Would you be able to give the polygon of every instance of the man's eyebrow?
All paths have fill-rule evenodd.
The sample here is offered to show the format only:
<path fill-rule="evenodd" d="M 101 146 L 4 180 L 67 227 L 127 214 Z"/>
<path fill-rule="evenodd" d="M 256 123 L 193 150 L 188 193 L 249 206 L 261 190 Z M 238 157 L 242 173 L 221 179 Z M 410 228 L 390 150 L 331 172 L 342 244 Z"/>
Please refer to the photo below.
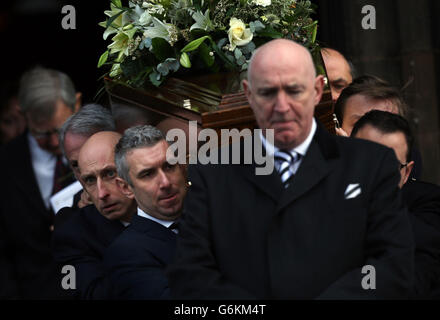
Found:
<path fill-rule="evenodd" d="M 136 177 L 140 177 L 142 175 L 146 173 L 151 173 L 149 172 L 153 171 L 153 168 L 146 167 L 148 168 L 144 168 L 137 173 L 136 176 Z"/>
<path fill-rule="evenodd" d="M 82 175 L 79 177 L 83 180 L 87 179 L 88 178 L 94 177 L 94 175 L 92 174 L 85 174 L 83 175 Z"/>
<path fill-rule="evenodd" d="M 338 78 L 338 79 L 330 81 L 330 82 L 334 84 L 334 83 L 341 84 L 339 83 L 348 84 L 348 80 L 347 82 L 346 80 L 342 78 Z"/>

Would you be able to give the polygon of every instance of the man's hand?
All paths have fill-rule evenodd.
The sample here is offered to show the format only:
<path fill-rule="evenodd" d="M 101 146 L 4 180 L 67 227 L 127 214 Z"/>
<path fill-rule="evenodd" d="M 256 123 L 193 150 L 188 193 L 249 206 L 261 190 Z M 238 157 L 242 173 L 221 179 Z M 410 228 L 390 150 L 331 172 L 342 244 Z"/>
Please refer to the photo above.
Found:
<path fill-rule="evenodd" d="M 81 194 L 81 198 L 78 202 L 78 208 L 82 208 L 89 205 L 93 204 L 93 203 L 87 192 L 84 189 L 83 192 Z"/>

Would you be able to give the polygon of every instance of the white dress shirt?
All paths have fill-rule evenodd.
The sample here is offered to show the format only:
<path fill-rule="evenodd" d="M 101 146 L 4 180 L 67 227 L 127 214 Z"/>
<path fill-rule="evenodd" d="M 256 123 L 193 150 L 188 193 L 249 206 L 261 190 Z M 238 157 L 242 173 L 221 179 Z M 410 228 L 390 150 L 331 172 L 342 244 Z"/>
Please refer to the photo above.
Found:
<path fill-rule="evenodd" d="M 292 173 L 295 174 L 299 167 L 303 159 L 307 152 L 317 128 L 316 120 L 313 118 L 312 126 L 308 136 L 300 145 L 288 151 L 292 154 L 300 154 L 301 156 L 299 160 L 294 163 L 291 169 Z M 280 149 L 273 145 L 268 141 L 266 140 L 261 131 L 260 132 L 260 137 L 263 144 L 266 150 L 266 155 L 271 158 L 276 152 L 280 150 Z M 280 163 L 275 162 L 275 166 L 278 172 L 279 170 Z"/>
<path fill-rule="evenodd" d="M 39 147 L 38 143 L 34 137 L 28 132 L 28 138 L 30 150 L 31 160 L 33 169 L 42 198 L 46 207 L 49 209 L 50 204 L 50 200 L 53 187 L 54 174 L 57 160 L 57 157 L 53 154 Z"/>
<path fill-rule="evenodd" d="M 145 218 L 152 220 L 162 225 L 166 228 L 168 228 L 176 221 L 170 221 L 158 219 L 146 213 L 141 209 L 138 206 L 137 213 L 138 215 Z M 175 231 L 173 230 L 172 230 L 173 232 Z"/>

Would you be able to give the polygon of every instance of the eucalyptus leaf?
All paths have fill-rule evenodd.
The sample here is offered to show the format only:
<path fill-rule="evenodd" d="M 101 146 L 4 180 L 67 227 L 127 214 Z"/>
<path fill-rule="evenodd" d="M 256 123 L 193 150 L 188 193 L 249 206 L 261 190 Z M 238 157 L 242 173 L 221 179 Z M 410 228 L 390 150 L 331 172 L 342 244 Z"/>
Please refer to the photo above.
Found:
<path fill-rule="evenodd" d="M 253 52 L 256 48 L 256 46 L 254 42 L 252 41 L 247 44 L 247 45 L 240 47 L 241 52 L 245 55 L 247 55 Z"/>
<path fill-rule="evenodd" d="M 150 38 L 146 38 L 146 39 L 142 41 L 139 45 L 139 49 L 141 49 L 141 50 L 145 48 L 151 48 L 152 44 L 152 39 Z"/>
<path fill-rule="evenodd" d="M 241 66 L 242 65 L 246 62 L 246 58 L 244 56 L 240 56 L 237 60 L 237 64 Z"/>
<path fill-rule="evenodd" d="M 169 68 L 167 64 L 165 63 L 161 63 L 157 65 L 157 71 L 163 76 L 167 76 L 169 72 Z"/>
<path fill-rule="evenodd" d="M 219 40 L 217 44 L 218 48 L 220 48 L 220 49 L 226 44 L 227 40 L 227 38 L 223 38 Z"/>
<path fill-rule="evenodd" d="M 237 62 L 239 58 L 243 56 L 243 55 L 240 49 L 238 48 L 237 47 L 234 51 L 234 55 L 237 60 Z"/>
<path fill-rule="evenodd" d="M 256 21 L 250 22 L 249 25 L 250 29 L 252 33 L 258 32 L 264 29 L 265 27 L 265 26 L 261 21 L 257 20 Z"/>
<path fill-rule="evenodd" d="M 155 71 L 154 71 L 150 73 L 149 76 L 150 81 L 153 85 L 158 86 L 163 82 L 161 81 L 160 80 L 160 74 Z"/>
<path fill-rule="evenodd" d="M 180 66 L 179 62 L 174 58 L 167 58 L 164 63 L 166 63 L 170 71 L 177 72 L 179 70 Z"/>

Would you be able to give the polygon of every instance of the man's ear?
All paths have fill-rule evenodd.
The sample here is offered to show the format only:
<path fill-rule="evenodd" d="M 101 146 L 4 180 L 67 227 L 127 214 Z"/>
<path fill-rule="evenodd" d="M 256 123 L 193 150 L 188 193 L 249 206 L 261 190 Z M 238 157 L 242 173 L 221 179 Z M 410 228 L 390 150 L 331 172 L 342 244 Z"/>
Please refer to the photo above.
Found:
<path fill-rule="evenodd" d="M 318 75 L 315 79 L 315 102 L 315 106 L 318 105 L 321 100 L 324 88 L 324 79 L 323 75 Z"/>
<path fill-rule="evenodd" d="M 75 113 L 78 112 L 81 106 L 82 102 L 82 94 L 81 92 L 77 92 L 75 96 L 76 97 L 75 108 Z"/>
<path fill-rule="evenodd" d="M 249 80 L 243 79 L 242 82 L 243 89 L 246 96 L 248 100 L 249 101 L 251 93 L 251 90 L 250 85 L 248 81 Z"/>
<path fill-rule="evenodd" d="M 405 173 L 404 182 L 403 184 L 405 184 L 407 181 L 411 173 L 414 166 L 414 161 L 410 161 L 407 165 L 405 169 Z"/>
<path fill-rule="evenodd" d="M 134 193 L 130 185 L 126 181 L 119 177 L 116 177 L 116 184 L 121 193 L 123 193 L 126 197 L 130 199 L 134 199 Z"/>

